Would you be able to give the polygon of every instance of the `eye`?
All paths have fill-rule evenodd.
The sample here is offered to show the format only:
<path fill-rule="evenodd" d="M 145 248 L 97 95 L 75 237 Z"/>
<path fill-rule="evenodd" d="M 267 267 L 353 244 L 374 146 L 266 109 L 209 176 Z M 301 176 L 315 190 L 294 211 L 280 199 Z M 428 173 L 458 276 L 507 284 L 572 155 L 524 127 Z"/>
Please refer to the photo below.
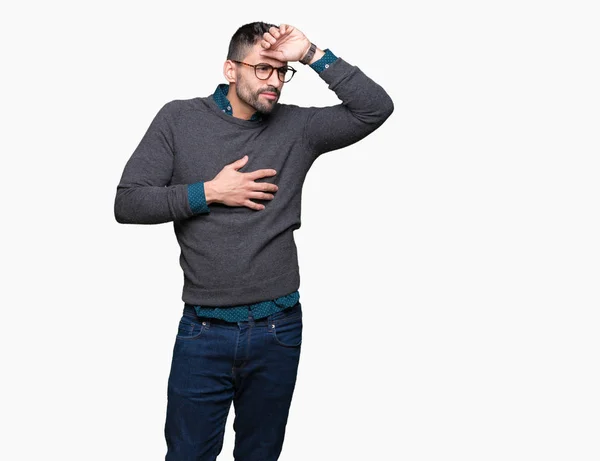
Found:
<path fill-rule="evenodd" d="M 270 70 L 273 68 L 269 65 L 258 64 L 260 65 L 256 65 L 256 69 L 258 72 L 262 72 L 266 73 L 271 71 Z"/>

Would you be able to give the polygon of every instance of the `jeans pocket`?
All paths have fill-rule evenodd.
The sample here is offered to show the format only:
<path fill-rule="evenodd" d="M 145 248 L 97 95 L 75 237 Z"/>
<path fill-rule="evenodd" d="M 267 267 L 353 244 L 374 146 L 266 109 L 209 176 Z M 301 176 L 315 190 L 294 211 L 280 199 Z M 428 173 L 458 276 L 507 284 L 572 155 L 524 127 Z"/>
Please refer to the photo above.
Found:
<path fill-rule="evenodd" d="M 180 321 L 178 326 L 178 330 L 176 338 L 182 340 L 194 340 L 200 337 L 204 328 L 202 324 L 188 316 L 183 315 Z"/>
<path fill-rule="evenodd" d="M 301 313 L 295 313 L 288 317 L 285 317 L 274 320 L 270 326 L 273 337 L 278 344 L 285 347 L 299 347 L 302 342 L 302 338 L 303 322 Z"/>

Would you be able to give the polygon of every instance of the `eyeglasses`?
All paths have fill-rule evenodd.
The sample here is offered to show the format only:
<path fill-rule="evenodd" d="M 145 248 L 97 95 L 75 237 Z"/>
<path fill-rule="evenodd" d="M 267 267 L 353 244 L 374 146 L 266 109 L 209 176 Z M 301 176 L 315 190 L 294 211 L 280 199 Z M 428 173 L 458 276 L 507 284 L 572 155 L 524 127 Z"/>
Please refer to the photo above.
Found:
<path fill-rule="evenodd" d="M 293 77 L 296 72 L 296 70 L 290 66 L 285 66 L 276 68 L 268 64 L 260 63 L 256 65 L 249 64 L 241 61 L 232 60 L 233 62 L 244 65 L 249 67 L 253 67 L 255 72 L 256 77 L 261 80 L 267 80 L 272 76 L 273 70 L 277 70 L 278 77 L 281 82 L 286 83 L 290 81 Z"/>

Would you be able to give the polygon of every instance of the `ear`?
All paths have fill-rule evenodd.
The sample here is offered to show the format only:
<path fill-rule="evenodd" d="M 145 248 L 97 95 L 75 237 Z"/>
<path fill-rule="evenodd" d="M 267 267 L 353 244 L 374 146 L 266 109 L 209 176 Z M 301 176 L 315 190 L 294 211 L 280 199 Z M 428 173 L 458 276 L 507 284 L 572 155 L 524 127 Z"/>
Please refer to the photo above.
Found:
<path fill-rule="evenodd" d="M 235 63 L 234 63 L 230 60 L 226 60 L 224 64 L 223 71 L 223 73 L 226 79 L 229 83 L 235 83 L 236 81 L 236 70 Z"/>

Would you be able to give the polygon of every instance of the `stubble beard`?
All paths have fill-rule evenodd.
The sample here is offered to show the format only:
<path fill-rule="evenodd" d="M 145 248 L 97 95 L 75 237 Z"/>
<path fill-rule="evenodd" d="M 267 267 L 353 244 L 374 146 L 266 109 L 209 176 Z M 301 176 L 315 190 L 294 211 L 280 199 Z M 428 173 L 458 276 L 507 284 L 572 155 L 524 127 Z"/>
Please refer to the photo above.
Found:
<path fill-rule="evenodd" d="M 261 113 L 265 114 L 269 114 L 273 109 L 279 100 L 280 92 L 279 90 L 273 87 L 266 86 L 254 92 L 247 86 L 240 74 L 237 83 L 235 86 L 237 97 Z M 271 92 L 277 94 L 277 99 L 273 100 L 263 100 L 259 99 L 262 92 Z"/>

